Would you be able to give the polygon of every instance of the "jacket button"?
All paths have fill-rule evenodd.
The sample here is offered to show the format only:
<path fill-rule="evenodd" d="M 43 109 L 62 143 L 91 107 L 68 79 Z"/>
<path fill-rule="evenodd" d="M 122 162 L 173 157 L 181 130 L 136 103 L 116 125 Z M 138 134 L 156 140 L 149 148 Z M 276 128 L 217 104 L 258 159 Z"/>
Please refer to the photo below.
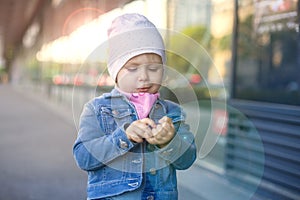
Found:
<path fill-rule="evenodd" d="M 132 163 L 138 164 L 142 162 L 142 160 L 140 159 L 135 159 L 137 160 L 132 160 Z"/>
<path fill-rule="evenodd" d="M 156 175 L 156 169 L 155 168 L 151 168 L 149 171 L 151 175 Z"/>
<path fill-rule="evenodd" d="M 128 148 L 128 144 L 124 141 L 120 139 L 119 142 L 120 142 L 120 146 L 123 150 L 124 149 Z"/>
<path fill-rule="evenodd" d="M 113 109 L 112 114 L 116 115 L 120 113 L 116 110 L 114 110 Z"/>
<path fill-rule="evenodd" d="M 154 196 L 151 195 L 147 197 L 147 200 L 154 200 Z"/>
<path fill-rule="evenodd" d="M 156 104 L 155 107 L 156 109 L 160 108 L 160 104 Z"/>
<path fill-rule="evenodd" d="M 161 153 L 165 156 L 171 155 L 170 154 L 173 150 L 173 148 L 169 148 L 171 149 L 166 150 Z"/>
<path fill-rule="evenodd" d="M 133 182 L 135 183 L 129 183 L 128 185 L 135 188 L 136 187 L 140 184 L 137 182 Z"/>

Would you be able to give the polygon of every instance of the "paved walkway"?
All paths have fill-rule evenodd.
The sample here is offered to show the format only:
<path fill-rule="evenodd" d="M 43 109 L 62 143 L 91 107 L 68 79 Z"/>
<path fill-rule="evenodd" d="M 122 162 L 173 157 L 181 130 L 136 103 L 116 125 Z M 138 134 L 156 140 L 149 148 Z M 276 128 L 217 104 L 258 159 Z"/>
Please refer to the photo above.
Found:
<path fill-rule="evenodd" d="M 77 168 L 73 159 L 72 152 L 72 146 L 76 136 L 76 129 L 72 119 L 72 114 L 69 110 L 54 105 L 42 98 L 38 98 L 31 94 L 27 94 L 25 90 L 21 92 L 8 85 L 0 85 L 0 162 L 0 199 L 13 200 L 64 200 L 62 199 L 81 200 L 86 199 L 86 174 Z M 179 200 L 217 200 L 221 199 L 240 200 L 245 200 L 250 199 L 249 195 L 231 185 L 223 178 L 194 164 L 190 169 L 178 172 Z"/>
<path fill-rule="evenodd" d="M 75 127 L 68 121 L 59 115 L 52 111 L 40 101 L 36 101 L 31 97 L 15 91 L 10 85 L 0 85 L 0 147 L 0 199 L 25 200 L 31 199 L 42 200 L 60 200 L 65 199 L 80 200 L 85 199 L 85 189 L 86 175 L 76 167 L 72 154 L 72 145 L 75 139 L 76 133 Z"/>

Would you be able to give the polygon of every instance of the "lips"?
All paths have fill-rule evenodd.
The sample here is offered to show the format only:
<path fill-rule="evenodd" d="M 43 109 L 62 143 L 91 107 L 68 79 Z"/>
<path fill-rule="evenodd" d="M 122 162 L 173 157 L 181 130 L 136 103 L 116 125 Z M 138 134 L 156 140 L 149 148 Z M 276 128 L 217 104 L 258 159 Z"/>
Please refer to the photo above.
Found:
<path fill-rule="evenodd" d="M 137 89 L 137 90 L 139 93 L 143 93 L 148 92 L 148 90 L 152 87 L 148 86 L 150 87 L 142 87 Z"/>

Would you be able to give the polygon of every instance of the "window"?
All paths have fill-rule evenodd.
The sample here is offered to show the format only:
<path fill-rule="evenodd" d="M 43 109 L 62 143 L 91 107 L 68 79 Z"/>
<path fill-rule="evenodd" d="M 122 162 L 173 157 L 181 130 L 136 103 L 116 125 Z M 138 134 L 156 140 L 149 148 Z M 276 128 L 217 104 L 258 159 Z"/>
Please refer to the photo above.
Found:
<path fill-rule="evenodd" d="M 255 0 L 253 1 L 245 0 L 240 1 L 238 14 L 239 18 L 239 23 L 237 27 L 238 38 L 237 45 L 237 56 L 235 84 L 233 87 L 235 96 L 234 98 L 285 104 L 294 105 L 300 105 L 300 47 L 299 24 L 297 21 L 298 12 L 297 7 L 297 0 Z"/>

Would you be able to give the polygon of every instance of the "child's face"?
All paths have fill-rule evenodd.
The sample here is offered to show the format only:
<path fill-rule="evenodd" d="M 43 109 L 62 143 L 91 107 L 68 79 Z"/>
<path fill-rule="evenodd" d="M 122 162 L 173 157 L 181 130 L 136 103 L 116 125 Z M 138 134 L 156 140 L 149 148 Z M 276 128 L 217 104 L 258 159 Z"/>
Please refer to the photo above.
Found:
<path fill-rule="evenodd" d="M 163 76 L 163 70 L 162 60 L 160 56 L 156 54 L 152 53 L 146 53 L 148 54 L 143 54 L 136 56 L 132 58 L 122 67 L 117 76 L 117 85 L 122 91 L 130 93 L 155 93 L 159 90 Z"/>

